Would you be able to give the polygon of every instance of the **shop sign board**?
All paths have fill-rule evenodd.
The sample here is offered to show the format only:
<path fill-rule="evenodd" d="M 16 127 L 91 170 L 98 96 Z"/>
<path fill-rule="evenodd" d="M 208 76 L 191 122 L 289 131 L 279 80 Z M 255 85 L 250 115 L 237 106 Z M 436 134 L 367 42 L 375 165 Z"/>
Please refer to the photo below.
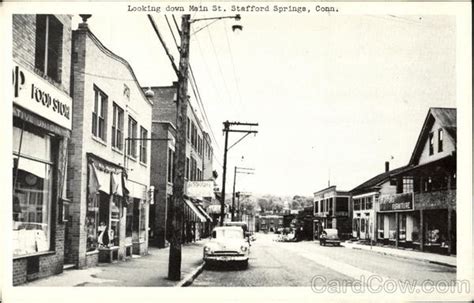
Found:
<path fill-rule="evenodd" d="M 212 181 L 190 181 L 186 182 L 186 195 L 189 197 L 201 199 L 204 197 L 213 197 L 214 195 L 214 182 Z"/>
<path fill-rule="evenodd" d="M 399 193 L 401 194 L 384 195 L 379 198 L 379 212 L 390 211 L 408 211 L 414 209 L 414 193 Z"/>
<path fill-rule="evenodd" d="M 68 95 L 44 79 L 13 61 L 13 69 L 12 73 L 13 85 L 13 103 L 18 105 L 71 131 L 72 125 L 72 98 Z"/>

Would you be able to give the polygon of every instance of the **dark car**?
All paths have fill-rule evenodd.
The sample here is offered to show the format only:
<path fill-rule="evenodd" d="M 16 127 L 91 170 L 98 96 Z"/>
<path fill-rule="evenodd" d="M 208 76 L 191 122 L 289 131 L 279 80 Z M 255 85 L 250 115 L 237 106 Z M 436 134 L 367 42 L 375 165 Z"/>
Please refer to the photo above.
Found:
<path fill-rule="evenodd" d="M 338 230 L 336 229 L 325 229 L 321 232 L 320 239 L 320 245 L 324 246 L 328 244 L 331 244 L 336 246 L 340 246 L 340 239 L 338 235 Z"/>

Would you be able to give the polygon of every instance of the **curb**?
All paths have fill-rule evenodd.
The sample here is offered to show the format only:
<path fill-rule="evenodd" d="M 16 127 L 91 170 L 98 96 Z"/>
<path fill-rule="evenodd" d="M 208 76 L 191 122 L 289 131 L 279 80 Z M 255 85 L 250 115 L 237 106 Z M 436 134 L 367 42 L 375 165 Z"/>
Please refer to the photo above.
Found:
<path fill-rule="evenodd" d="M 453 268 L 457 268 L 457 266 L 448 263 L 437 261 L 416 257 L 411 257 L 397 254 L 389 252 L 376 251 L 369 249 L 354 246 L 350 245 L 347 246 L 342 243 L 341 244 L 342 246 L 346 248 L 350 248 L 356 250 L 362 250 L 369 251 L 375 253 L 377 253 L 383 255 L 388 255 L 397 257 L 407 259 L 422 261 L 430 263 L 449 267 Z"/>
<path fill-rule="evenodd" d="M 186 287 L 192 284 L 192 283 L 198 275 L 202 272 L 204 268 L 205 262 L 204 262 L 196 268 L 189 274 L 180 281 L 175 287 Z"/>

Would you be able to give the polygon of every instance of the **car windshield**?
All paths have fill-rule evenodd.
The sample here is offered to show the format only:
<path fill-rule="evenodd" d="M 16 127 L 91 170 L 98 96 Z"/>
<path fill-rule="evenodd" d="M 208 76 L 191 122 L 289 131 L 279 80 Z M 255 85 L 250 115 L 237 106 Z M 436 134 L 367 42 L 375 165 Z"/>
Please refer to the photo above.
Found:
<path fill-rule="evenodd" d="M 327 236 L 337 236 L 338 232 L 337 229 L 325 229 L 324 232 L 325 232 Z"/>
<path fill-rule="evenodd" d="M 235 229 L 219 229 L 215 231 L 216 233 L 216 238 L 225 238 L 238 239 L 242 239 L 243 237 L 243 233 L 241 230 Z"/>

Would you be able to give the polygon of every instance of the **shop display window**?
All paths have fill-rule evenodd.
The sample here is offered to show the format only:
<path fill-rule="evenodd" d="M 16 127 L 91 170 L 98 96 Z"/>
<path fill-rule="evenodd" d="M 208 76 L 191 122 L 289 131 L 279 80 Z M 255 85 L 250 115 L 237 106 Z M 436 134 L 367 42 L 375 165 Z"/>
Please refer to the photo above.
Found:
<path fill-rule="evenodd" d="M 13 250 L 13 255 L 18 256 L 47 251 L 50 251 L 52 192 L 53 164 L 51 153 L 51 142 L 50 137 L 28 128 L 21 129 L 14 126 L 13 131 Z"/>

